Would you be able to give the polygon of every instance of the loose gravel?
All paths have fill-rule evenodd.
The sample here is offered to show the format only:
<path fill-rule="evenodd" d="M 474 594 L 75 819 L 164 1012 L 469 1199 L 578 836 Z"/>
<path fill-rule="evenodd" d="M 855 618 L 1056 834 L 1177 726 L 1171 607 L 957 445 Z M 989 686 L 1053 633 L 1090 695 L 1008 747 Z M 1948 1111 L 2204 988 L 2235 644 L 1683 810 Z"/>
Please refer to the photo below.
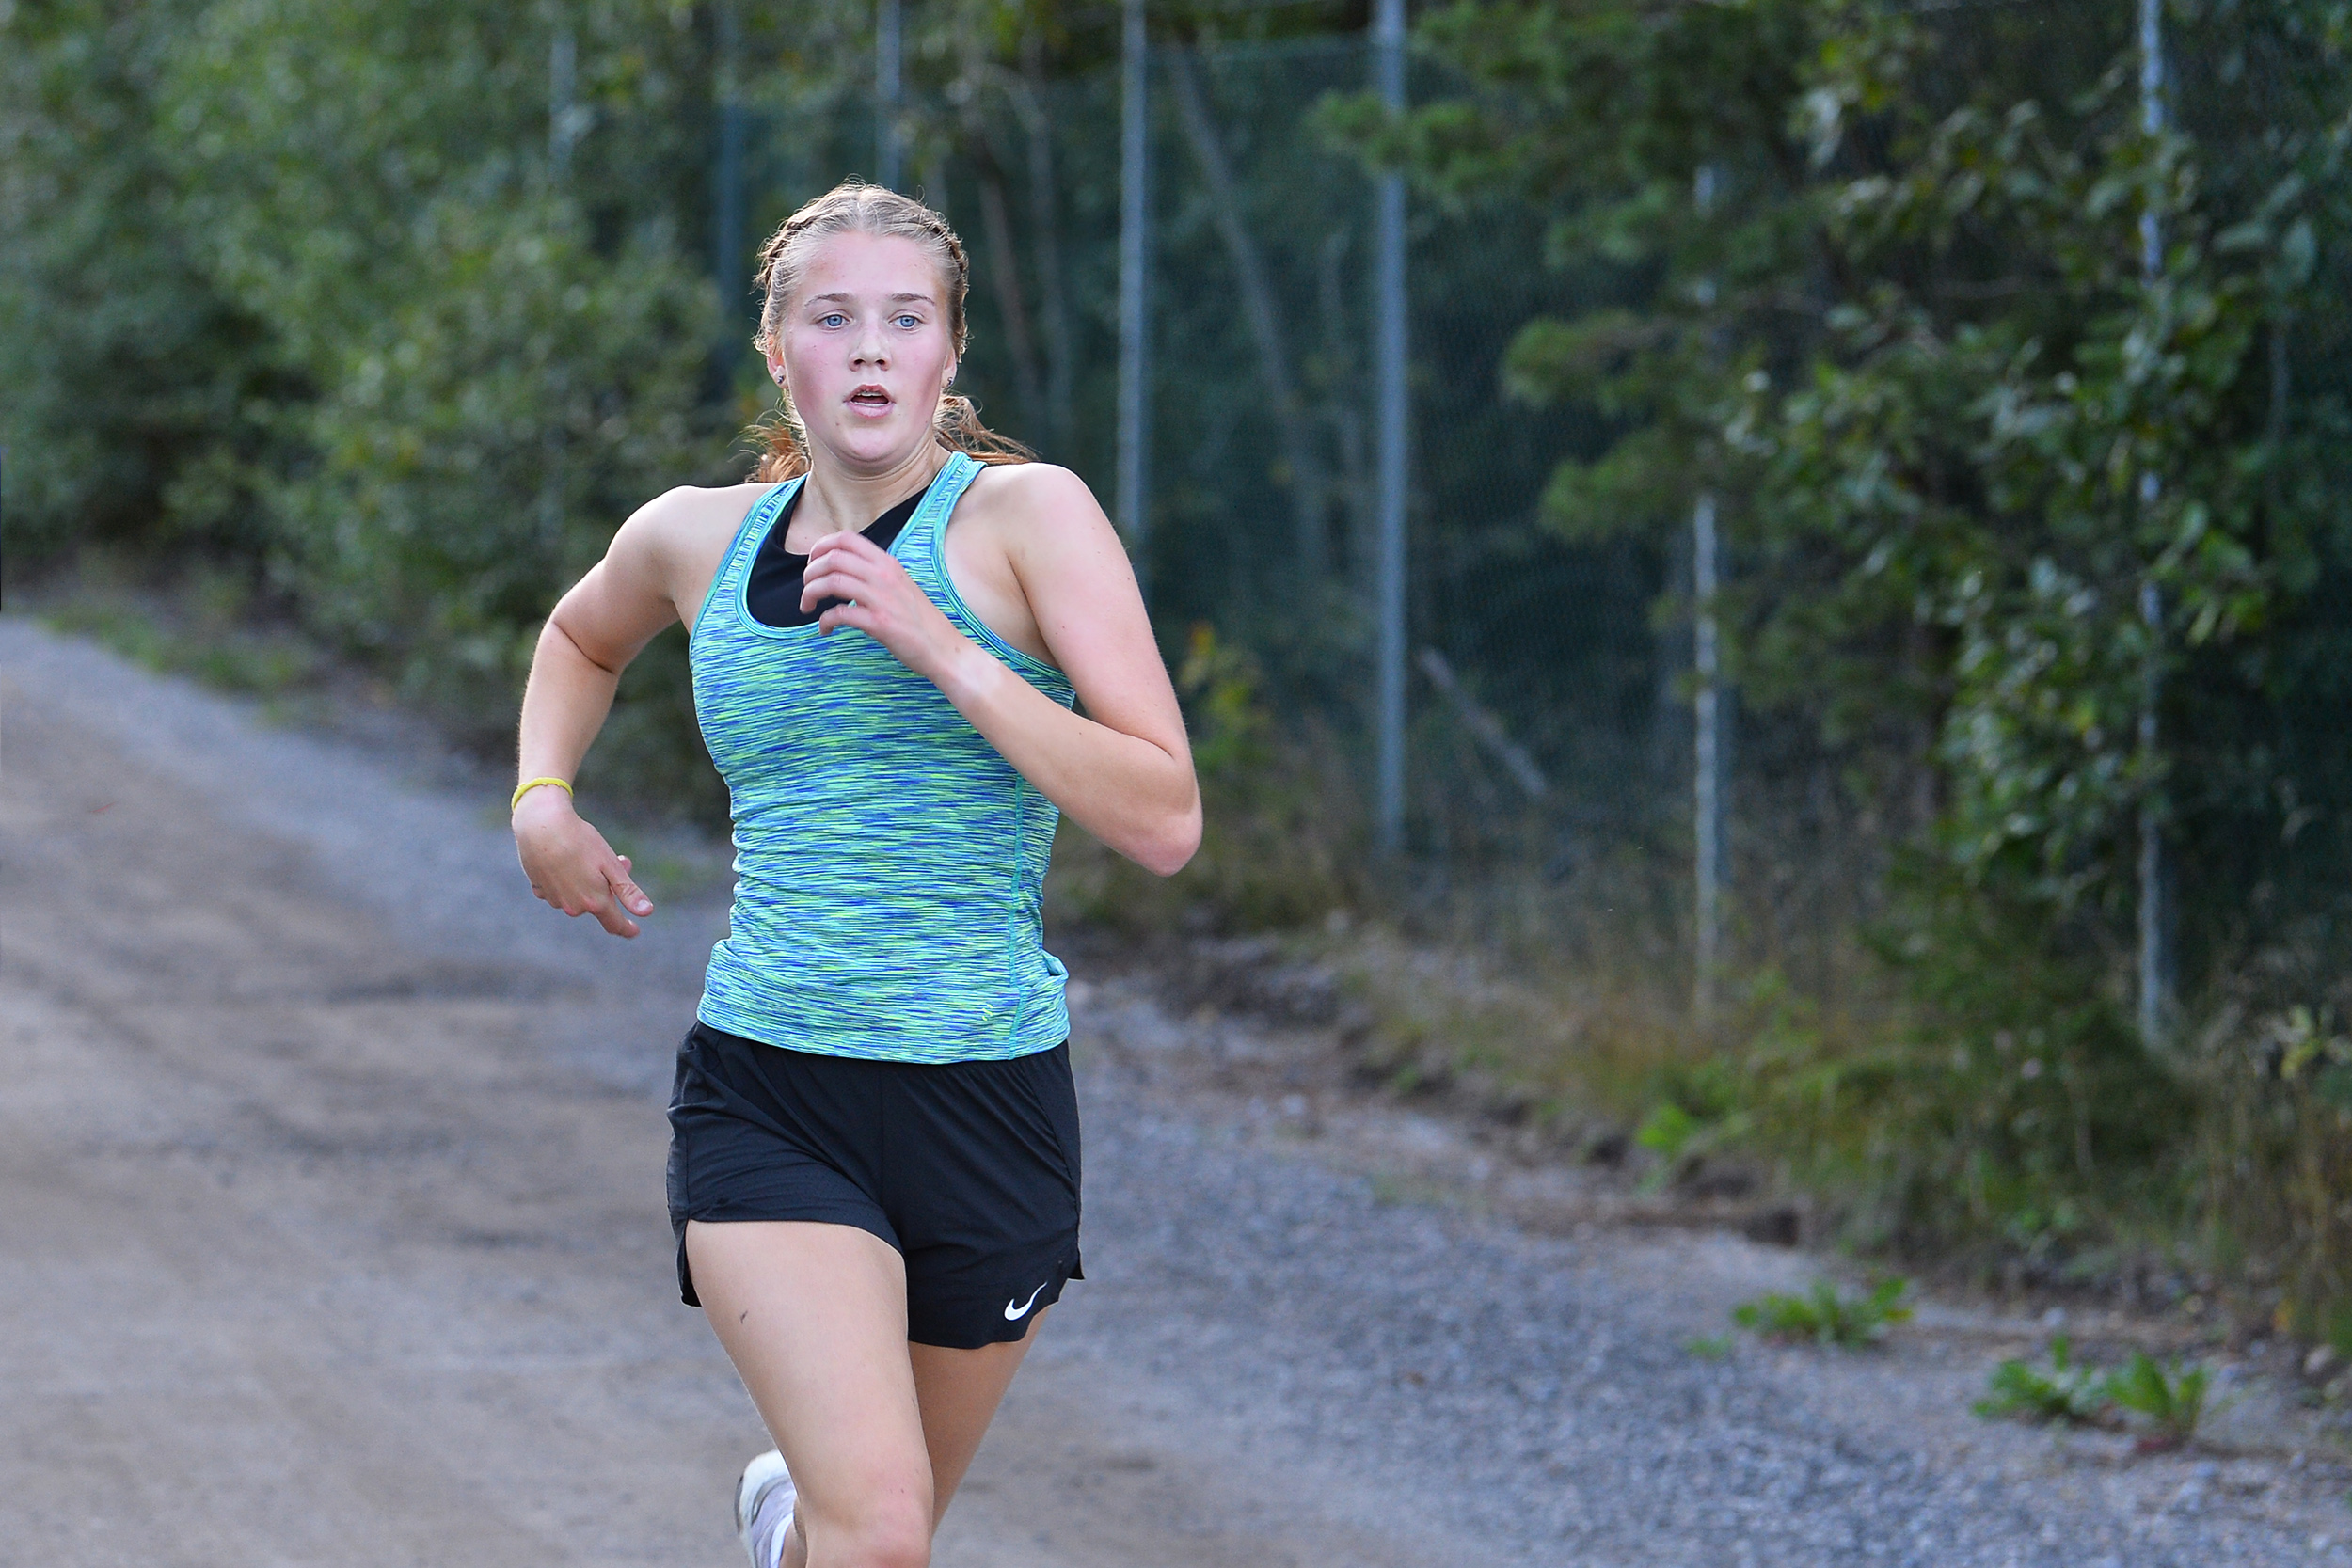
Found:
<path fill-rule="evenodd" d="M 1138 1380 L 1237 1477 L 1263 1467 L 1314 1478 L 1376 1527 L 1381 1509 L 1459 1540 L 1452 1560 L 1599 1565 L 2230 1565 L 2352 1561 L 2343 1469 L 2315 1454 L 2133 1456 L 2122 1448 L 1976 1421 L 1964 1413 L 1994 1350 L 1919 1333 L 1865 1357 L 1741 1343 L 1721 1359 L 1692 1353 L 1692 1337 L 1722 1332 L 1729 1301 L 1812 1277 L 1813 1261 L 1725 1236 L 1592 1228 L 1567 1236 L 1536 1236 L 1362 1169 L 1338 1125 L 1443 1147 L 1461 1135 L 1444 1123 L 1315 1089 L 1311 1114 L 1216 1088 L 1216 1059 L 1247 1027 L 1170 1020 L 1142 981 L 1104 978 L 1080 995 L 1076 1044 L 1086 1103 L 1087 1271 L 1038 1351 L 1040 1363 Z M 446 785 L 447 765 L 263 725 L 253 707 L 133 670 L 97 649 L 0 619 L 0 673 L 72 710 L 146 765 L 311 851 L 315 874 L 400 917 L 424 943 L 477 964 L 528 963 L 592 981 L 612 996 L 676 995 L 724 919 L 708 900 L 664 912 L 638 944 L 548 920 L 523 894 L 498 811 Z M 656 1093 L 667 1071 L 644 1036 L 662 1024 L 615 1001 L 609 1037 L 579 1047 L 579 1065 L 635 1092 Z"/>

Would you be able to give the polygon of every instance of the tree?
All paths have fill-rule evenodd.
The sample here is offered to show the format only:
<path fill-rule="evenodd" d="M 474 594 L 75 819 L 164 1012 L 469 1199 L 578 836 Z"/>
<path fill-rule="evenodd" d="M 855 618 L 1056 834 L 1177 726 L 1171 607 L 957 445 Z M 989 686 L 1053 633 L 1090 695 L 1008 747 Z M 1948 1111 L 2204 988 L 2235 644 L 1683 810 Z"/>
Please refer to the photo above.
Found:
<path fill-rule="evenodd" d="M 1562 461 L 1547 496 L 1549 525 L 1572 536 L 1670 537 L 1703 489 L 1720 497 L 1737 563 L 1731 662 L 1753 705 L 1811 729 L 1840 761 L 1859 814 L 1888 828 L 1896 895 L 1880 935 L 1906 985 L 1915 1048 L 1878 1059 L 1916 1149 L 1985 1156 L 2024 1177 L 2006 1207 L 2052 1213 L 2055 1193 L 2082 1192 L 2126 1129 L 2089 1133 L 2140 1050 L 2114 1010 L 2134 903 L 2137 820 L 2153 811 L 2187 853 L 2193 934 L 2204 952 L 2262 915 L 2207 873 L 2199 815 L 2249 791 L 2240 712 L 2296 708 L 2276 657 L 2348 558 L 2334 443 L 2344 410 L 2307 367 L 2344 363 L 2345 25 L 2337 6 L 2283 0 L 2175 24 L 2177 57 L 2240 63 L 2195 76 L 2198 105 L 2153 136 L 2140 126 L 2134 46 L 2122 10 L 1927 10 L 1871 0 L 1784 0 L 1671 8 L 1623 0 L 1464 0 L 1422 20 L 1420 45 L 1467 86 L 1393 124 L 1360 102 L 1335 118 L 1375 157 L 1405 162 L 1442 202 L 1506 187 L 1550 213 L 1556 259 L 1613 269 L 1615 293 L 1521 330 L 1506 375 L 1520 399 L 1584 404 L 1613 426 L 1601 450 Z M 1974 1134 L 1944 1114 L 2018 1074 L 1993 1047 L 2035 1011 L 2077 1085 L 2042 1111 L 2010 1091 Z M 2164 239 L 2158 276 L 2141 276 L 2142 214 Z"/>

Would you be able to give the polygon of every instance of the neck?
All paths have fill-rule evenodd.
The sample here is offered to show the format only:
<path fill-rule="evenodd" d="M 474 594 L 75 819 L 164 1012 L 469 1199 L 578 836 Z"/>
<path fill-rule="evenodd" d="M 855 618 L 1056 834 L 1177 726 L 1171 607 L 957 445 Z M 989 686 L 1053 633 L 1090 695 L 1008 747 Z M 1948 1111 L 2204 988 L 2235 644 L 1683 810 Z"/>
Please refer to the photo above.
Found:
<path fill-rule="evenodd" d="M 793 517 L 792 536 L 813 540 L 834 532 L 862 531 L 892 506 L 928 486 L 946 461 L 949 452 L 934 439 L 926 439 L 898 460 L 880 468 L 850 468 L 832 459 L 819 448 L 811 451 L 811 467 Z"/>

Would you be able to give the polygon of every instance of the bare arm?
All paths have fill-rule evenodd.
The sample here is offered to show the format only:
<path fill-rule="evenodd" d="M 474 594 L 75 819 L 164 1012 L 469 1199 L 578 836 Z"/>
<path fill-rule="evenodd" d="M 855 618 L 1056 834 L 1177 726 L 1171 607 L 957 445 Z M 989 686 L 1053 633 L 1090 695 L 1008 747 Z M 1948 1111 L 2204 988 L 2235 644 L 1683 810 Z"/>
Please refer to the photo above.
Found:
<path fill-rule="evenodd" d="M 678 617 L 669 581 L 669 542 L 677 509 L 667 496 L 643 509 L 617 533 L 606 557 L 563 597 L 542 630 L 526 687 L 519 725 L 518 781 L 549 776 L 572 781 L 609 713 L 622 671 L 653 637 Z M 628 860 L 614 853 L 601 833 L 579 816 L 567 792 L 544 786 L 524 794 L 512 815 L 519 859 L 537 896 L 569 915 L 591 914 L 612 934 L 632 938 L 640 928 L 631 917 L 650 914 L 652 902 L 633 881 Z"/>
<path fill-rule="evenodd" d="M 1108 520 L 1075 476 L 1041 467 L 1023 478 L 1021 525 L 1007 531 L 1005 552 L 1041 641 L 1076 688 L 1084 714 L 1063 708 L 949 623 L 895 561 L 855 532 L 831 535 L 813 546 L 803 601 L 808 609 L 829 596 L 855 601 L 828 610 L 819 621 L 826 632 L 850 626 L 877 638 L 910 669 L 930 678 L 1010 764 L 1075 821 L 1115 849 L 1162 876 L 1180 870 L 1198 847 L 1202 817 L 1187 736 L 1128 561 Z"/>

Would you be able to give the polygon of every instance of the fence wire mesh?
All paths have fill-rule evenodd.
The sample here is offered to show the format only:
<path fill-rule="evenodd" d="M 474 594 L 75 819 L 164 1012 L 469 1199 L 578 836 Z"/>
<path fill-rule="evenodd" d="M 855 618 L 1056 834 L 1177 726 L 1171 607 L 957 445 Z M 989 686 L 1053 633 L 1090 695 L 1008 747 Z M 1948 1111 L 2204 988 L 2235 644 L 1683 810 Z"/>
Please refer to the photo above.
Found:
<path fill-rule="evenodd" d="M 1256 662 L 1266 704 L 1340 755 L 1354 796 L 1327 803 L 1343 832 L 1371 811 L 1375 749 L 1374 180 L 1323 127 L 1323 103 L 1369 86 L 1372 52 L 1364 40 L 1326 38 L 1271 45 L 1152 51 L 1150 72 L 1149 499 L 1141 563 L 1165 646 L 1179 657 L 1196 626 Z M 1547 264 L 1543 216 L 1502 199 L 1485 209 L 1412 208 L 1408 230 L 1409 345 L 1407 881 L 1440 902 L 1512 871 L 1514 889 L 1575 887 L 1599 861 L 1643 855 L 1654 929 L 1676 928 L 1691 833 L 1690 623 L 1659 604 L 1688 581 L 1689 557 L 1630 542 L 1576 546 L 1535 523 L 1546 477 L 1563 451 L 1597 437 L 1572 415 L 1509 401 L 1501 366 L 1512 336 L 1530 317 L 1572 306 L 1581 280 Z M 1116 65 L 1057 82 L 1011 80 L 932 120 L 910 110 L 908 184 L 947 214 L 971 250 L 973 347 L 960 379 L 989 419 L 1113 495 L 1117 458 L 1120 80 Z M 872 103 L 848 92 L 818 106 L 768 106 L 748 168 L 755 224 L 771 224 L 807 195 L 875 166 L 877 129 Z M 1433 71 L 1417 67 L 1416 97 L 1442 89 Z"/>

